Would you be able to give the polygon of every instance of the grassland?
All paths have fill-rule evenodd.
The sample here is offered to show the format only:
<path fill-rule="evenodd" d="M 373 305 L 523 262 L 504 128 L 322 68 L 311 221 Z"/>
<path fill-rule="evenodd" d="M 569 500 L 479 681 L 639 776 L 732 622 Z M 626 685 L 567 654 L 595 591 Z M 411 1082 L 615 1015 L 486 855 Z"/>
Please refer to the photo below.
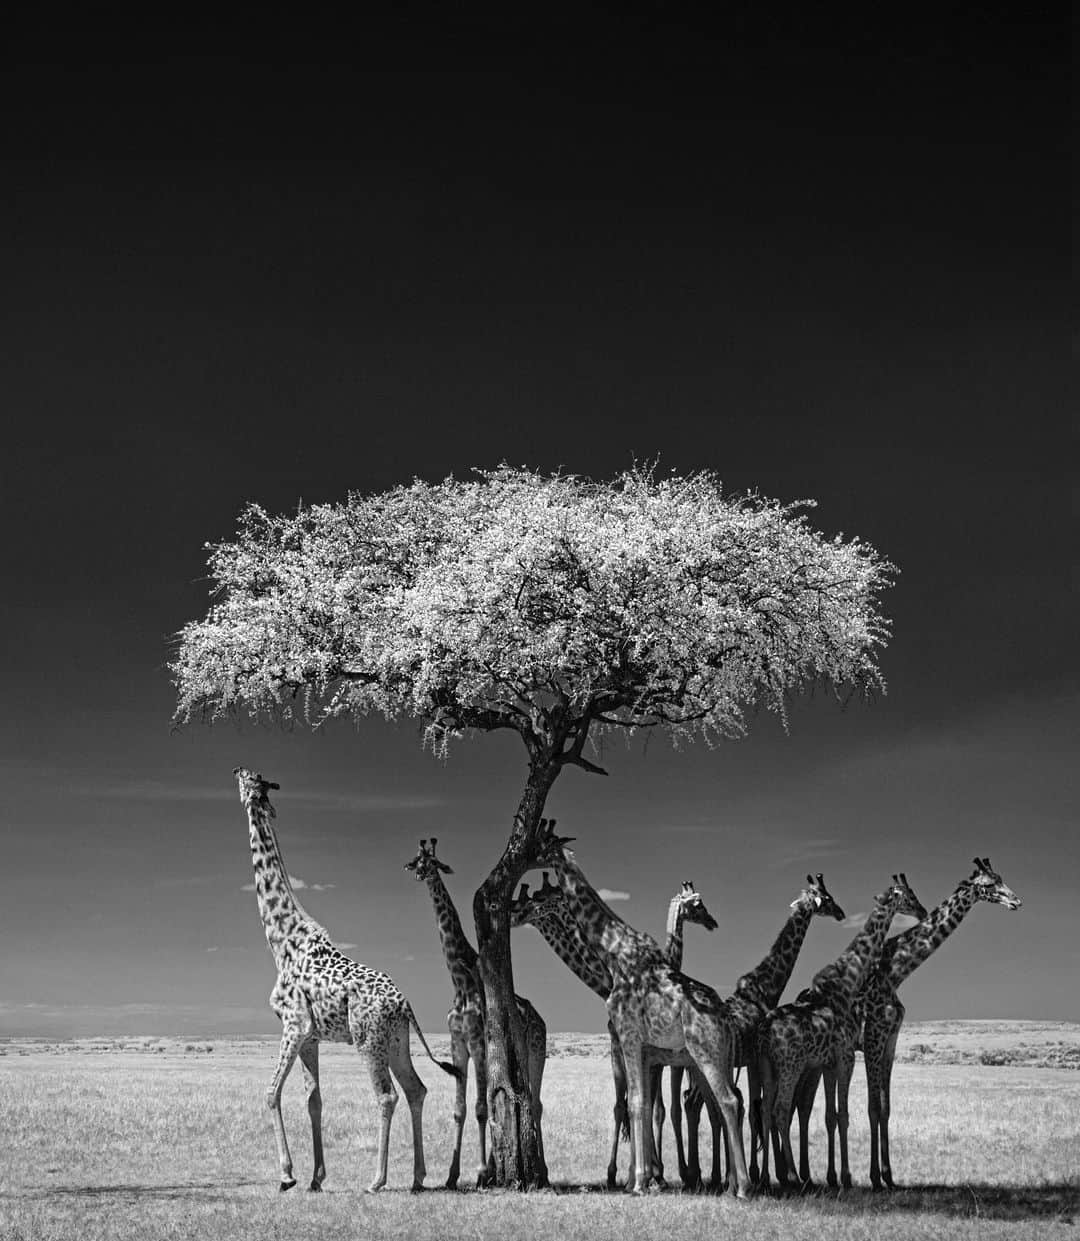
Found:
<path fill-rule="evenodd" d="M 375 1114 L 358 1060 L 347 1048 L 329 1047 L 323 1053 L 324 1122 L 329 1176 L 323 1195 L 278 1194 L 273 1141 L 262 1098 L 275 1058 L 274 1045 L 264 1042 L 148 1039 L 0 1042 L 0 1239 L 68 1238 L 368 1238 L 642 1238 L 684 1236 L 779 1238 L 1071 1237 L 1080 1199 L 1080 1026 L 1037 1023 L 927 1023 L 906 1028 L 894 1080 L 893 1165 L 904 1190 L 875 1195 L 865 1188 L 868 1157 L 861 1065 L 857 1067 L 852 1100 L 852 1161 L 858 1187 L 851 1191 L 745 1202 L 672 1190 L 637 1199 L 603 1190 L 610 1122 L 611 1088 L 605 1037 L 554 1035 L 545 1085 L 545 1140 L 554 1190 L 526 1195 L 490 1191 L 406 1193 L 411 1165 L 408 1115 L 403 1103 L 394 1119 L 389 1190 L 373 1198 L 360 1192 L 374 1165 Z M 452 1082 L 418 1055 L 418 1064 L 429 1087 L 425 1124 L 429 1186 L 441 1185 L 450 1155 Z M 310 1169 L 308 1123 L 298 1071 L 285 1088 L 285 1117 L 300 1178 Z M 822 1168 L 824 1136 L 817 1116 L 812 1163 Z M 465 1167 L 475 1153 L 475 1124 L 466 1129 Z"/>

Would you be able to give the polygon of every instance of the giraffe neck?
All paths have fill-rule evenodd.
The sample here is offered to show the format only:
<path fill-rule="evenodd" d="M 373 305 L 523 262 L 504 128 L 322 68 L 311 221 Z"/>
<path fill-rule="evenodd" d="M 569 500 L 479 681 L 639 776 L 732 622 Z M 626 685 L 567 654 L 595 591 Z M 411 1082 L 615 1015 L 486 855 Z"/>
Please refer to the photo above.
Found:
<path fill-rule="evenodd" d="M 684 951 L 683 925 L 684 921 L 684 910 L 681 898 L 677 896 L 670 902 L 667 920 L 665 954 L 669 963 L 674 970 L 681 971 Z"/>
<path fill-rule="evenodd" d="M 254 873 L 256 897 L 268 944 L 280 971 L 288 945 L 294 941 L 302 924 L 311 920 L 293 892 L 269 815 L 264 807 L 253 802 L 248 804 L 249 835 Z"/>
<path fill-rule="evenodd" d="M 612 988 L 612 977 L 602 959 L 582 934 L 566 909 L 561 907 L 563 902 L 551 901 L 533 915 L 532 923 L 553 950 L 580 980 L 603 1000 L 607 1000 Z"/>
<path fill-rule="evenodd" d="M 834 995 L 852 1002 L 871 971 L 879 961 L 884 940 L 901 898 L 897 893 L 891 891 L 883 903 L 877 903 L 867 919 L 865 926 L 838 958 L 815 975 L 810 986 L 816 990 L 826 988 Z"/>
<path fill-rule="evenodd" d="M 574 861 L 564 858 L 556 864 L 555 871 L 563 891 L 568 911 L 586 941 L 606 960 L 623 973 L 633 973 L 644 958 L 664 960 L 658 944 L 649 936 L 636 930 L 613 913 L 588 882 L 583 873 Z"/>
<path fill-rule="evenodd" d="M 885 943 L 881 956 L 881 971 L 894 987 L 898 986 L 948 938 L 978 900 L 977 888 L 965 878 L 957 887 L 952 894 L 915 926 Z"/>
<path fill-rule="evenodd" d="M 792 911 L 767 955 L 755 969 L 744 975 L 738 980 L 737 991 L 753 991 L 768 1009 L 776 1007 L 790 978 L 813 916 L 813 910 L 799 902 Z"/>
<path fill-rule="evenodd" d="M 433 903 L 442 950 L 457 995 L 470 994 L 476 990 L 478 954 L 466 938 L 456 909 L 439 871 L 433 870 L 427 877 L 426 881 Z"/>

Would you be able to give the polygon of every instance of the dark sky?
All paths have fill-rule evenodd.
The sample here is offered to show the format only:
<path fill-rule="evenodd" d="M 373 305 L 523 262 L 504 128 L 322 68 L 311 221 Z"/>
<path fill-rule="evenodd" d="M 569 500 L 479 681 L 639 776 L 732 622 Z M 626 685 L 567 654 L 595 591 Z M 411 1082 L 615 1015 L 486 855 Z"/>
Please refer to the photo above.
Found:
<path fill-rule="evenodd" d="M 709 29 L 626 15 L 565 27 L 372 30 L 347 65 L 330 41 L 312 58 L 211 53 L 46 61 L 33 40 L 13 43 L 5 70 L 0 386 L 5 408 L 3 644 L 10 690 L 0 749 L 5 784 L 0 1033 L 274 1031 L 265 1000 L 274 978 L 250 892 L 245 823 L 230 772 L 240 762 L 278 780 L 281 846 L 312 912 L 361 959 L 396 976 L 430 1030 L 440 1028 L 450 993 L 426 893 L 401 870 L 420 836 L 438 834 L 462 912 L 502 845 L 524 773 L 524 752 L 502 737 L 460 744 L 444 765 L 421 752 L 416 726 L 373 721 L 316 735 L 231 726 L 170 733 L 169 638 L 207 607 L 204 542 L 229 537 L 246 500 L 278 510 L 505 461 L 606 477 L 645 457 L 677 470 L 715 469 L 730 489 L 817 500 L 816 525 L 866 538 L 903 569 L 885 604 L 896 625 L 884 662 L 890 693 L 872 706 L 797 705 L 787 737 L 769 716 L 742 743 L 672 752 L 663 738 L 607 755 L 608 781 L 567 771 L 550 800 L 594 883 L 628 894 L 626 917 L 657 935 L 679 881 L 692 876 L 722 928 L 688 942 L 687 970 L 724 989 L 760 958 L 810 867 L 853 914 L 900 868 L 932 906 L 986 853 L 1026 902 L 1019 913 L 984 907 L 904 988 L 910 1016 L 1080 1018 L 1074 983 L 1076 836 L 1075 443 L 1071 430 L 1066 32 L 1048 18 L 954 6 L 925 26 L 854 28 L 811 13 L 792 24 L 735 14 Z M 517 981 L 557 1029 L 602 1029 L 604 1010 L 527 931 L 517 942 Z M 795 983 L 841 950 L 851 931 L 815 926 Z"/>

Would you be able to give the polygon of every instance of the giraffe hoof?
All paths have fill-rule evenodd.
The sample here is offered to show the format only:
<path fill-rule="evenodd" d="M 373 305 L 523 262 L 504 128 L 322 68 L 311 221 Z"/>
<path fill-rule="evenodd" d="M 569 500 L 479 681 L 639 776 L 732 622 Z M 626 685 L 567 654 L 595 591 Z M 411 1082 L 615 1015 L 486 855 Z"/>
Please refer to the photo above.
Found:
<path fill-rule="evenodd" d="M 425 1192 L 426 1186 L 421 1182 L 414 1182 L 411 1187 L 410 1193 L 417 1194 Z"/>
<path fill-rule="evenodd" d="M 843 1189 L 848 1190 L 853 1189 L 853 1181 L 851 1175 L 846 1175 L 841 1178 L 841 1185 Z"/>
<path fill-rule="evenodd" d="M 322 1184 L 317 1180 L 313 1179 L 309 1186 L 309 1192 L 322 1192 Z"/>
<path fill-rule="evenodd" d="M 290 1179 L 286 1180 L 282 1180 L 279 1185 L 279 1193 L 284 1193 L 292 1189 L 296 1184 L 295 1179 Z"/>

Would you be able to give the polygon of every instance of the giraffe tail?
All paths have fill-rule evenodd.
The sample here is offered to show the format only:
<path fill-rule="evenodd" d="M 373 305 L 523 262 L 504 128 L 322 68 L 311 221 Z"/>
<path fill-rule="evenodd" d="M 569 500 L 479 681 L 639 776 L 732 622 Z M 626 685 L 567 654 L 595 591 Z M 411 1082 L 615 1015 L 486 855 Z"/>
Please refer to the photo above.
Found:
<path fill-rule="evenodd" d="M 436 1059 L 427 1043 L 410 1003 L 408 1010 L 409 1022 L 419 1038 L 429 1058 L 439 1067 L 456 1079 L 462 1079 L 462 1072 L 452 1063 Z"/>

